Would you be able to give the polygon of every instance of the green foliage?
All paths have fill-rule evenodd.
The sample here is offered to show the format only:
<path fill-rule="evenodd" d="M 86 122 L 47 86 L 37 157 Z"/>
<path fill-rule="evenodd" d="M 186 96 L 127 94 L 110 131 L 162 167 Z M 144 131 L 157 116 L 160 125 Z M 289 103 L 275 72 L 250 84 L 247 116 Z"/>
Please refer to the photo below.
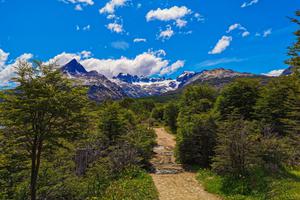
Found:
<path fill-rule="evenodd" d="M 256 113 L 256 118 L 271 126 L 275 132 L 281 135 L 285 135 L 285 125 L 282 120 L 283 119 L 288 118 L 289 106 L 287 103 L 289 95 L 294 93 L 297 89 L 296 80 L 292 77 L 280 77 L 271 81 L 263 88 L 260 96 L 255 107 Z"/>
<path fill-rule="evenodd" d="M 17 69 L 18 76 L 15 80 L 19 85 L 16 89 L 6 92 L 3 97 L 3 101 L 0 106 L 0 113 L 2 132 L 4 139 L 7 143 L 4 148 L 15 149 L 12 153 L 8 152 L 8 157 L 11 158 L 5 167 L 18 170 L 18 171 L 9 172 L 7 178 L 11 179 L 10 175 L 14 176 L 20 172 L 16 167 L 14 163 L 23 164 L 24 158 L 26 158 L 26 164 L 20 166 L 31 168 L 29 173 L 27 170 L 27 174 L 31 174 L 30 181 L 30 191 L 31 199 L 36 199 L 36 195 L 38 178 L 41 161 L 45 159 L 45 155 L 49 155 L 47 151 L 50 151 L 63 145 L 63 141 L 73 141 L 77 136 L 82 135 L 88 126 L 88 118 L 86 113 L 88 102 L 86 94 L 86 90 L 80 87 L 74 87 L 70 81 L 62 76 L 58 70 L 54 70 L 52 66 L 45 66 L 38 64 L 35 69 L 25 62 L 20 62 Z M 28 177 L 21 176 L 11 184 L 17 184 L 23 180 L 28 180 Z M 19 156 L 12 156 L 15 152 Z"/>
<path fill-rule="evenodd" d="M 293 171 L 289 170 L 281 174 L 274 174 L 270 175 L 262 170 L 257 170 L 252 173 L 248 176 L 244 177 L 226 176 L 222 176 L 218 175 L 211 171 L 206 169 L 200 169 L 197 175 L 197 179 L 203 186 L 208 192 L 216 194 L 227 200 L 261 200 L 265 199 L 272 200 L 295 200 L 299 199 L 300 195 L 300 180 L 299 171 Z"/>
<path fill-rule="evenodd" d="M 121 178 L 111 183 L 109 187 L 106 190 L 103 196 L 98 199 L 109 200 L 138 200 L 142 199 L 149 200 L 158 200 L 158 192 L 157 192 L 154 184 L 151 177 L 149 175 L 142 171 L 135 169 L 128 169 L 122 176 Z"/>
<path fill-rule="evenodd" d="M 210 167 L 212 157 L 214 154 L 213 150 L 215 146 L 216 135 L 215 134 L 217 127 L 213 118 L 210 114 L 194 114 L 190 122 L 179 124 L 176 141 L 177 141 L 176 146 L 176 157 L 178 161 L 184 164 L 188 164 L 190 165 L 195 164 L 199 165 L 203 167 Z"/>
<path fill-rule="evenodd" d="M 163 114 L 163 118 L 166 124 L 170 129 L 172 133 L 176 133 L 177 127 L 177 119 L 179 111 L 178 106 L 173 103 L 169 103 L 165 106 Z"/>
<path fill-rule="evenodd" d="M 246 119 L 252 119 L 253 117 L 254 107 L 256 103 L 259 96 L 259 92 L 260 88 L 259 81 L 254 79 L 247 79 L 239 79 L 233 82 L 227 86 L 222 90 L 221 95 L 217 98 L 216 108 L 215 108 L 221 119 L 227 119 L 231 115 L 239 115 Z"/>
<path fill-rule="evenodd" d="M 181 98 L 180 105 L 180 116 L 178 117 L 182 118 L 185 116 L 187 117 L 192 114 L 199 114 L 203 112 L 207 112 L 212 108 L 217 96 L 217 93 L 215 89 L 209 86 L 205 85 L 202 85 L 198 86 L 192 86 L 185 89 Z"/>
<path fill-rule="evenodd" d="M 285 62 L 289 65 L 294 67 L 295 68 L 294 72 L 299 73 L 298 70 L 300 67 L 300 54 L 299 56 L 300 50 L 300 31 L 298 28 L 298 30 L 294 32 L 294 34 L 296 37 L 296 42 L 292 45 L 294 46 L 289 47 L 289 50 L 288 55 L 291 57 Z M 297 11 L 296 12 L 296 18 L 291 18 L 291 21 L 297 25 L 300 26 L 300 22 L 299 20 L 300 14 L 300 10 L 299 10 Z"/>
<path fill-rule="evenodd" d="M 213 159 L 213 163 L 212 166 L 214 170 L 220 173 L 240 175 L 244 175 L 251 170 L 256 167 L 258 163 L 257 158 L 257 145 L 256 141 L 259 136 L 256 125 L 255 124 L 239 119 L 231 119 L 224 122 L 219 125 L 220 127 L 218 131 L 217 138 L 217 143 L 215 151 L 216 155 Z"/>
<path fill-rule="evenodd" d="M 158 121 L 158 122 L 162 122 L 164 118 L 164 106 L 158 105 L 154 107 L 151 113 L 151 118 L 152 118 Z"/>

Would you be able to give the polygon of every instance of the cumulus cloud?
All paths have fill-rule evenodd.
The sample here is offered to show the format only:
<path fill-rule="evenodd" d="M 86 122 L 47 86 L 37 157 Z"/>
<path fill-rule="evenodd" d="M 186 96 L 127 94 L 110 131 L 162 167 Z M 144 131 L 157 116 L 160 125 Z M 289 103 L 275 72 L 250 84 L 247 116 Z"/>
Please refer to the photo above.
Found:
<path fill-rule="evenodd" d="M 125 30 L 123 30 L 123 25 L 121 24 L 119 24 L 116 22 L 112 23 L 109 23 L 106 27 L 111 31 L 117 33 L 121 33 Z"/>
<path fill-rule="evenodd" d="M 125 50 L 129 48 L 129 44 L 127 42 L 123 41 L 114 41 L 116 42 L 112 42 L 111 45 L 113 48 L 118 49 Z"/>
<path fill-rule="evenodd" d="M 185 27 L 187 25 L 187 21 L 186 20 L 178 19 L 176 21 L 176 26 L 180 28 Z"/>
<path fill-rule="evenodd" d="M 175 72 L 179 69 L 182 68 L 185 64 L 185 62 L 181 60 L 179 60 L 177 61 L 171 65 L 162 69 L 160 73 L 161 75 L 170 74 L 174 73 Z"/>
<path fill-rule="evenodd" d="M 94 5 L 94 1 L 92 0 L 60 0 L 60 1 L 68 4 L 72 3 L 70 4 L 76 4 L 74 8 L 74 9 L 78 11 L 82 11 L 83 9 L 82 5 L 83 6 L 90 6 Z"/>
<path fill-rule="evenodd" d="M 260 1 L 258 0 L 252 0 L 248 2 L 244 2 L 241 6 L 241 8 L 245 8 L 253 5 L 258 3 Z"/>
<path fill-rule="evenodd" d="M 115 9 L 118 7 L 120 7 L 125 6 L 125 5 L 127 1 L 128 0 L 110 0 L 110 1 L 106 3 L 104 7 L 99 10 L 100 13 L 103 14 L 111 14 L 115 13 Z"/>
<path fill-rule="evenodd" d="M 250 33 L 245 27 L 238 23 L 234 23 L 236 24 L 231 25 L 226 32 L 229 33 L 233 31 L 238 29 L 238 30 L 242 31 L 242 37 L 246 37 L 250 35 Z"/>
<path fill-rule="evenodd" d="M 165 21 L 169 21 L 173 20 L 175 21 L 184 17 L 192 12 L 191 10 L 184 6 L 178 7 L 179 6 L 174 6 L 174 7 L 163 9 L 159 8 L 155 10 L 150 10 L 146 15 L 147 22 L 148 21 L 156 20 Z"/>
<path fill-rule="evenodd" d="M 143 42 L 147 42 L 148 41 L 144 38 L 136 38 L 132 41 L 135 43 Z"/>
<path fill-rule="evenodd" d="M 273 70 L 267 73 L 264 73 L 262 74 L 268 76 L 273 77 L 277 77 L 281 75 L 283 73 L 284 69 L 279 69 L 277 70 Z"/>
<path fill-rule="evenodd" d="M 2 70 L 5 66 L 5 64 L 8 58 L 9 54 L 10 53 L 4 52 L 1 48 L 0 50 L 0 70 Z"/>
<path fill-rule="evenodd" d="M 158 51 L 151 51 L 145 52 L 136 56 L 136 57 L 131 59 L 126 57 L 122 57 L 118 59 L 101 59 L 93 58 L 82 60 L 81 63 L 88 71 L 95 70 L 104 75 L 110 78 L 117 75 L 122 72 L 123 73 L 127 73 L 135 75 L 144 76 L 148 76 L 156 74 L 160 74 L 163 71 L 167 71 L 171 73 L 171 71 L 180 68 L 182 65 L 182 61 L 178 61 L 172 64 L 167 60 L 164 59 L 165 52 L 162 50 Z M 166 67 L 169 70 L 165 70 Z"/>
<path fill-rule="evenodd" d="M 0 86 L 4 86 L 8 85 L 8 83 L 14 76 L 15 78 L 16 72 L 16 68 L 19 61 L 25 61 L 30 60 L 33 56 L 33 55 L 29 53 L 24 53 L 26 54 L 23 54 L 14 60 L 15 61 L 11 64 L 6 65 L 5 62 L 3 63 L 2 70 L 0 72 Z"/>
<path fill-rule="evenodd" d="M 44 62 L 44 64 L 56 64 L 57 67 L 61 67 L 69 62 L 73 59 L 77 60 L 89 71 L 95 70 L 100 73 L 110 78 L 117 75 L 122 72 L 141 76 L 149 76 L 159 74 L 161 75 L 166 74 L 170 74 L 174 72 L 180 68 L 184 66 L 184 61 L 180 60 L 176 61 L 172 64 L 169 60 L 165 59 L 166 53 L 164 50 L 152 51 L 154 50 L 147 50 L 149 51 L 139 54 L 132 58 L 128 58 L 123 56 L 119 58 L 113 59 L 106 59 L 92 58 L 92 53 L 88 51 L 84 51 L 76 53 L 68 53 L 64 52 L 55 56 L 47 61 Z M 4 86 L 8 85 L 10 79 L 15 76 L 15 68 L 19 60 L 29 60 L 34 56 L 31 54 L 24 54 L 14 60 L 14 63 L 5 66 L 5 67 L 0 73 L 0 86 Z"/>
<path fill-rule="evenodd" d="M 222 37 L 217 43 L 213 49 L 213 50 L 208 53 L 211 54 L 219 54 L 226 50 L 227 48 L 228 47 L 229 47 L 232 40 L 232 37 L 230 36 L 222 36 Z"/>
<path fill-rule="evenodd" d="M 170 26 L 168 26 L 166 30 L 163 30 L 159 33 L 158 38 L 158 39 L 162 39 L 163 41 L 166 40 L 170 39 L 174 34 L 174 32 Z"/>
<path fill-rule="evenodd" d="M 242 37 L 246 37 L 250 35 L 250 32 L 248 31 L 246 31 L 242 33 Z"/>

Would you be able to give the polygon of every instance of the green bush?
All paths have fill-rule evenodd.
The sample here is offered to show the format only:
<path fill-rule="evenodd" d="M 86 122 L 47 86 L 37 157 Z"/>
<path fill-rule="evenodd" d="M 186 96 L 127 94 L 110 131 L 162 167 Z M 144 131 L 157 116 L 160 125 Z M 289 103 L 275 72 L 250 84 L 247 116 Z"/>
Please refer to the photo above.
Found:
<path fill-rule="evenodd" d="M 298 200 L 300 196 L 300 170 L 292 171 L 287 171 L 284 173 L 277 175 L 267 173 L 262 170 L 256 170 L 247 176 L 242 176 L 238 177 L 234 176 L 221 176 L 209 170 L 205 169 L 198 170 L 197 179 L 203 186 L 208 192 L 216 194 L 220 196 L 226 200 L 262 200 L 266 199 L 271 200 Z"/>
<path fill-rule="evenodd" d="M 124 171 L 119 179 L 112 181 L 105 191 L 102 197 L 87 198 L 90 200 L 94 199 L 101 200 L 142 200 L 140 199 L 147 200 L 158 200 L 158 193 L 152 180 L 151 176 L 146 173 L 143 171 L 137 168 L 132 168 Z"/>

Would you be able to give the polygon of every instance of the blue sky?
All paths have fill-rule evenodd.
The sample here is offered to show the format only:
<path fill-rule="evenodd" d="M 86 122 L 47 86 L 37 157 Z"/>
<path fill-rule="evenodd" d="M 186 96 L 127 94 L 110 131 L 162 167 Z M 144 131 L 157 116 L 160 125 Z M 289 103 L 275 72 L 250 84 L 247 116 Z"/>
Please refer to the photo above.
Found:
<path fill-rule="evenodd" d="M 0 80 L 4 69 L 9 68 L 18 59 L 22 58 L 27 59 L 32 58 L 47 61 L 54 58 L 61 59 L 61 64 L 72 57 L 79 59 L 90 70 L 96 70 L 110 76 L 122 71 L 144 75 L 163 75 L 173 77 L 186 70 L 199 71 L 218 67 L 222 67 L 244 72 L 265 73 L 274 70 L 286 68 L 284 62 L 286 58 L 287 46 L 291 45 L 294 40 L 292 33 L 298 28 L 290 22 L 287 16 L 294 16 L 294 12 L 300 8 L 300 0 L 140 0 L 0 0 Z"/>

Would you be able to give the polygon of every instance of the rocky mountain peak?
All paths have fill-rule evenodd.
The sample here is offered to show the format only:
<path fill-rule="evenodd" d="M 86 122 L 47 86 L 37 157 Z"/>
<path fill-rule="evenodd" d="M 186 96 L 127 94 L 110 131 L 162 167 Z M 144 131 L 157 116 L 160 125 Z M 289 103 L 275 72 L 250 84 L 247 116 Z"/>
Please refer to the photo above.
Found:
<path fill-rule="evenodd" d="M 72 59 L 72 60 L 61 68 L 61 71 L 64 73 L 73 75 L 82 74 L 86 74 L 88 73 L 84 67 L 75 59 Z"/>

